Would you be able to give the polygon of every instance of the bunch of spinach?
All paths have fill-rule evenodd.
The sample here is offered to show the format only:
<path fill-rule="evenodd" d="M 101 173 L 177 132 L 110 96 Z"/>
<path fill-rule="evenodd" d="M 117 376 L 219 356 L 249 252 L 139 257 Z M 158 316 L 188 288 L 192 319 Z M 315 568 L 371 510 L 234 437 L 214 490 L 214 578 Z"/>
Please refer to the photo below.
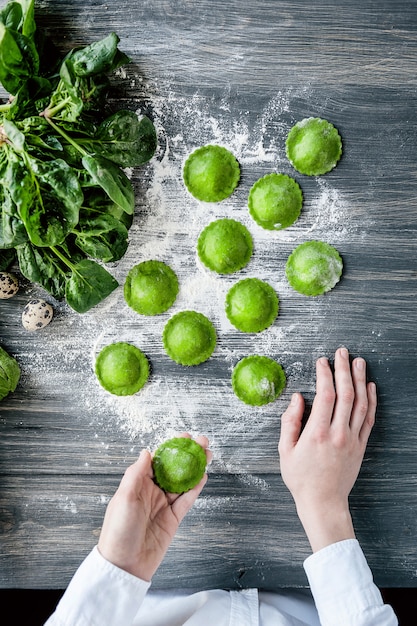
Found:
<path fill-rule="evenodd" d="M 0 346 L 0 401 L 10 393 L 14 391 L 20 379 L 21 371 L 16 359 L 10 355 Z"/>
<path fill-rule="evenodd" d="M 71 50 L 61 62 L 50 63 L 49 47 L 36 28 L 34 13 L 34 0 L 16 0 L 8 3 L 0 13 L 0 82 L 10 94 L 8 102 L 0 105 L 0 267 L 4 267 L 16 258 L 21 272 L 26 278 L 41 285 L 58 299 L 64 298 L 72 308 L 81 313 L 88 310 L 110 294 L 119 284 L 101 263 L 120 260 L 128 247 L 128 234 L 134 210 L 134 194 L 132 185 L 122 168 L 141 165 L 152 157 L 156 148 L 156 133 L 152 123 L 146 115 L 140 118 L 132 111 L 120 110 L 106 117 L 103 112 L 109 85 L 108 73 L 129 62 L 128 57 L 118 49 L 119 38 L 114 32 L 99 41 L 80 49 Z"/>

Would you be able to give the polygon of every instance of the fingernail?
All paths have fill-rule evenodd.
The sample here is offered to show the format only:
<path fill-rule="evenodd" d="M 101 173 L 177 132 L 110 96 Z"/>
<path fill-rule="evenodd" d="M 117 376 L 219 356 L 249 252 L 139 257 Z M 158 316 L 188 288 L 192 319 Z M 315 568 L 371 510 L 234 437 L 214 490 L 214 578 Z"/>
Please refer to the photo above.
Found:
<path fill-rule="evenodd" d="M 370 382 L 372 383 L 369 383 L 369 388 L 372 394 L 375 395 L 376 395 L 376 384 L 374 382 Z"/>
<path fill-rule="evenodd" d="M 298 402 L 298 394 L 296 393 L 294 393 L 291 398 L 290 406 L 296 406 Z"/>
<path fill-rule="evenodd" d="M 328 364 L 328 359 L 325 357 L 321 357 L 318 362 L 322 365 L 325 366 L 329 365 Z"/>
<path fill-rule="evenodd" d="M 355 360 L 355 364 L 358 370 L 364 370 L 365 366 L 365 362 L 364 359 L 360 358 L 358 358 Z"/>
<path fill-rule="evenodd" d="M 340 350 L 340 354 L 343 358 L 347 359 L 349 357 L 349 353 L 347 349 L 345 347 L 341 347 Z"/>

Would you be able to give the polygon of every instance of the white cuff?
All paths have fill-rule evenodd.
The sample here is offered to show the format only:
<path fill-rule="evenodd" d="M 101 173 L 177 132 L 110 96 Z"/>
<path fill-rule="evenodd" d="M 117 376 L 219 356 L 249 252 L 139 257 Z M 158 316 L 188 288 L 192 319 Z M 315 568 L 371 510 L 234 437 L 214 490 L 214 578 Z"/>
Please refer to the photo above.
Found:
<path fill-rule="evenodd" d="M 308 557 L 304 562 L 304 566 L 320 618 L 322 626 L 334 625 L 336 620 L 338 624 L 349 625 L 376 624 L 385 625 L 398 624 L 391 607 L 384 605 L 380 591 L 373 582 L 372 573 L 360 546 L 356 539 L 348 539 L 328 546 Z"/>
<path fill-rule="evenodd" d="M 82 563 L 76 572 L 58 605 L 55 613 L 50 623 L 54 623 L 72 626 L 76 625 L 103 626 L 127 626 L 131 624 L 151 584 L 142 580 L 117 567 L 105 559 L 95 547 Z"/>

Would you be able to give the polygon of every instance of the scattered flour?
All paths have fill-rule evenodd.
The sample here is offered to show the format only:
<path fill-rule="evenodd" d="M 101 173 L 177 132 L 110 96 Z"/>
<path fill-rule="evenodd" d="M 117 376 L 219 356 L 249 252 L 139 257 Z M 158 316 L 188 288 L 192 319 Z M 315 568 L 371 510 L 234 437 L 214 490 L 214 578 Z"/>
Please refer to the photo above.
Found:
<path fill-rule="evenodd" d="M 231 452 L 226 446 L 233 439 L 243 444 L 256 438 L 277 422 L 281 406 L 248 407 L 235 398 L 230 385 L 230 371 L 239 359 L 250 353 L 264 354 L 280 360 L 287 374 L 289 386 L 283 397 L 286 404 L 289 394 L 297 388 L 305 370 L 293 346 L 298 326 L 288 318 L 279 317 L 272 327 L 257 335 L 244 335 L 233 329 L 224 312 L 224 296 L 235 281 L 246 276 L 256 276 L 270 282 L 284 303 L 294 295 L 287 283 L 284 272 L 286 258 L 294 246 L 306 239 L 318 238 L 337 245 L 347 240 L 352 230 L 349 207 L 342 193 L 324 179 L 303 180 L 305 200 L 303 211 L 297 223 L 285 231 L 273 232 L 263 230 L 250 218 L 246 205 L 247 193 L 257 178 L 271 171 L 282 170 L 298 178 L 286 161 L 284 146 L 288 126 L 282 120 L 283 113 L 291 111 L 293 92 L 278 92 L 253 119 L 248 111 L 234 112 L 226 96 L 217 104 L 217 115 L 213 114 L 213 102 L 199 94 L 183 98 L 169 92 L 169 86 L 160 85 L 159 93 L 148 93 L 159 138 L 158 152 L 146 168 L 130 173 L 139 190 L 137 215 L 130 231 L 130 244 L 126 255 L 109 269 L 122 285 L 99 306 L 81 316 L 63 305 L 50 329 L 45 330 L 60 347 L 60 365 L 57 369 L 55 354 L 47 354 L 44 348 L 27 355 L 26 382 L 44 388 L 46 394 L 59 392 L 64 396 L 68 372 L 77 377 L 79 396 L 66 400 L 75 404 L 76 413 L 87 418 L 100 432 L 100 439 L 117 424 L 129 443 L 154 448 L 166 438 L 182 431 L 208 434 L 215 457 L 212 468 L 240 475 L 248 484 L 267 490 L 269 483 L 256 476 L 256 460 L 244 459 L 244 452 Z M 191 197 L 182 182 L 182 165 L 190 152 L 206 143 L 217 143 L 231 150 L 242 166 L 242 181 L 235 193 L 222 203 L 208 205 Z M 212 219 L 230 217 L 243 221 L 254 237 L 254 255 L 247 267 L 237 275 L 219 276 L 207 271 L 196 259 L 195 245 L 202 228 Z M 123 282 L 132 265 L 151 258 L 163 259 L 179 276 L 180 293 L 172 309 L 165 314 L 151 318 L 138 317 L 123 301 Z M 218 344 L 209 364 L 203 364 L 197 368 L 183 368 L 171 362 L 165 354 L 161 342 L 162 330 L 169 316 L 182 309 L 196 309 L 212 319 L 218 334 Z M 99 349 L 112 341 L 129 341 L 140 347 L 150 359 L 152 369 L 149 382 L 137 395 L 125 398 L 114 397 L 100 387 L 94 376 L 94 360 Z M 326 309 L 318 299 L 303 299 L 306 318 Z M 276 458 L 275 443 L 270 450 L 271 459 Z"/>

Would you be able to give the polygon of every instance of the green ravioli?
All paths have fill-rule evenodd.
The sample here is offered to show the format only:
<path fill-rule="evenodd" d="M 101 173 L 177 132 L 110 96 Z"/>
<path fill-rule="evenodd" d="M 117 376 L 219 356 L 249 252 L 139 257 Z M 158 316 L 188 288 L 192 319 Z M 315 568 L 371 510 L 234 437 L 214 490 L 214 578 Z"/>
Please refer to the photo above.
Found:
<path fill-rule="evenodd" d="M 293 126 L 288 135 L 286 142 L 286 152 L 288 158 L 296 170 L 305 175 L 317 176 L 327 173 L 335 167 L 341 156 L 342 152 L 342 143 L 341 138 L 337 130 L 331 123 L 324 119 L 311 117 L 304 119 Z"/>
<path fill-rule="evenodd" d="M 202 231 L 198 239 L 197 246 L 197 253 L 202 263 L 211 270 L 223 274 L 229 274 L 237 271 L 246 266 L 252 256 L 253 244 L 252 237 L 247 228 L 241 223 L 233 219 L 223 218 L 212 222 Z"/>
<path fill-rule="evenodd" d="M 286 264 L 286 275 L 290 284 L 295 290 L 304 295 L 311 296 L 315 296 L 320 295 L 332 289 L 341 278 L 343 267 L 343 262 L 337 250 L 332 246 L 324 242 L 318 241 L 309 241 L 299 245 L 292 253 L 289 257 Z"/>
<path fill-rule="evenodd" d="M 163 341 L 164 347 L 169 357 L 178 363 L 187 366 L 197 365 L 207 360 L 213 352 L 216 344 L 216 333 L 213 325 L 209 319 L 202 314 L 195 311 L 181 311 L 173 316 L 167 323 L 164 328 L 163 335 Z"/>
<path fill-rule="evenodd" d="M 106 390 L 115 395 L 122 396 L 132 395 L 139 391 L 145 384 L 149 376 L 149 364 L 148 360 L 141 350 L 130 344 L 123 342 L 117 342 L 104 347 L 97 356 L 95 367 L 95 371 L 97 378 L 100 383 Z"/>
<path fill-rule="evenodd" d="M 248 202 L 249 212 L 252 218 L 263 228 L 269 230 L 280 230 L 286 228 L 294 223 L 299 217 L 303 202 L 303 195 L 300 187 L 294 179 L 286 175 L 277 173 L 270 173 L 258 180 L 252 187 L 249 194 Z"/>
<path fill-rule="evenodd" d="M 161 444 L 156 451 L 153 457 L 153 469 L 156 481 L 160 488 L 169 493 L 182 493 L 188 491 L 197 485 L 203 477 L 206 469 L 207 461 L 206 453 L 203 447 L 192 439 L 180 437 L 168 440 Z"/>
<path fill-rule="evenodd" d="M 235 393 L 238 398 L 247 404 L 255 406 L 259 406 L 264 405 L 273 401 L 281 394 L 286 384 L 286 375 L 281 365 L 277 362 L 269 357 L 254 355 L 250 355 L 238 362 L 232 373 L 232 386 Z"/>
<path fill-rule="evenodd" d="M 124 296 L 127 303 L 130 307 L 138 313 L 144 315 L 156 315 L 164 312 L 171 307 L 177 296 L 179 289 L 178 280 L 174 271 L 167 265 L 161 261 L 149 260 L 134 266 L 127 275 L 124 287 Z"/>
<path fill-rule="evenodd" d="M 240 331 L 250 333 L 256 333 L 265 329 L 271 325 L 277 316 L 279 305 L 279 301 L 274 289 L 267 283 L 257 278 L 246 278 L 234 284 L 227 294 L 226 299 L 225 311 L 230 322 Z"/>
<path fill-rule="evenodd" d="M 237 161 L 233 154 L 223 147 L 215 145 L 207 145 L 197 149 L 189 156 L 184 165 L 183 172 L 183 176 L 184 182 L 188 190 L 196 199 L 207 202 L 219 202 L 230 196 L 238 184 L 240 177 L 240 169 Z"/>

